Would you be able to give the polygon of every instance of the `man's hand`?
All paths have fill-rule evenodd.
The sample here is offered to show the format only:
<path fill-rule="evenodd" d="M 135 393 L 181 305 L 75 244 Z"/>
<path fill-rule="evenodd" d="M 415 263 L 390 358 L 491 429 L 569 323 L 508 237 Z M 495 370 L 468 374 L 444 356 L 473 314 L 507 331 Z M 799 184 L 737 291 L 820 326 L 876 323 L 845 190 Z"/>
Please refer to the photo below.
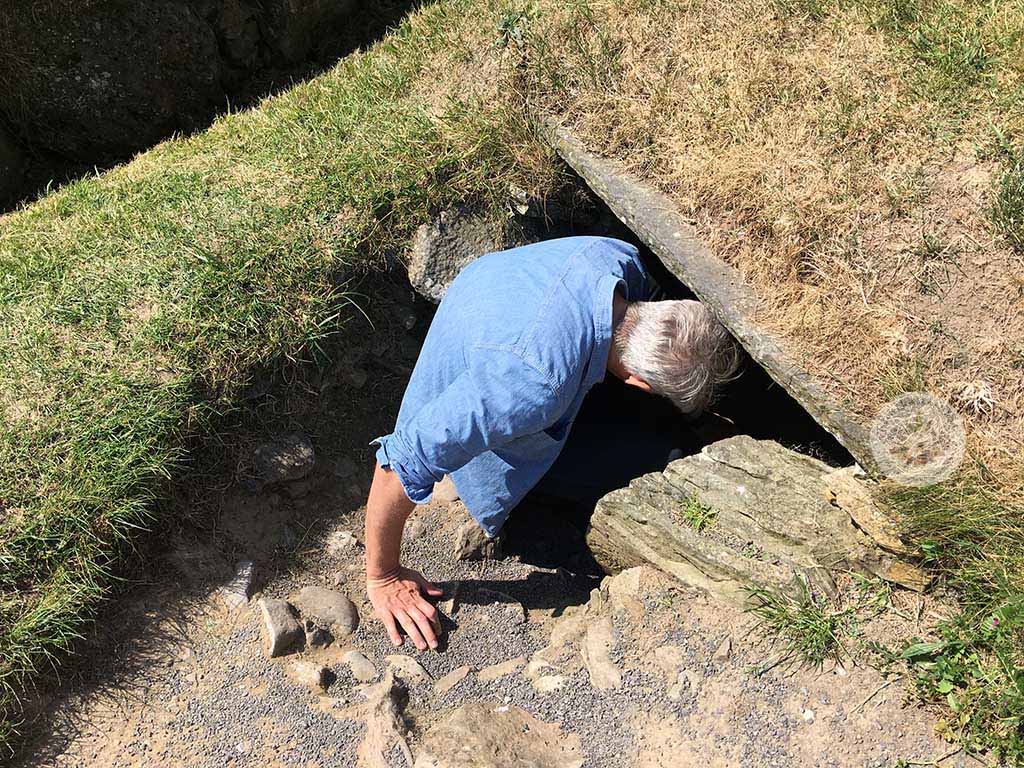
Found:
<path fill-rule="evenodd" d="M 377 615 L 385 625 L 392 643 L 397 647 L 403 643 L 398 628 L 399 624 L 420 651 L 438 648 L 438 614 L 436 608 L 426 600 L 424 596 L 440 597 L 444 592 L 414 570 L 399 567 L 393 575 L 375 579 L 367 579 L 367 593 Z"/>

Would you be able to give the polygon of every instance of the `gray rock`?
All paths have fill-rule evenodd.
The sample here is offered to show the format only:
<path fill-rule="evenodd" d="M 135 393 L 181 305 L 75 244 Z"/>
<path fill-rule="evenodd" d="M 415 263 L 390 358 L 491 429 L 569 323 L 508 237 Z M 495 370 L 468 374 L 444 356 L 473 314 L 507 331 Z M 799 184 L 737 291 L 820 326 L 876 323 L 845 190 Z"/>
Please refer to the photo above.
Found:
<path fill-rule="evenodd" d="M 303 622 L 306 646 L 312 648 L 326 647 L 332 643 L 334 638 L 329 629 L 319 624 L 316 620 L 307 618 Z"/>
<path fill-rule="evenodd" d="M 299 593 L 291 598 L 291 601 L 304 617 L 315 619 L 318 624 L 329 629 L 336 639 L 350 634 L 357 628 L 359 619 L 357 608 L 347 596 L 337 591 L 315 586 L 308 586 L 301 589 Z"/>
<path fill-rule="evenodd" d="M 370 682 L 376 679 L 378 675 L 376 667 L 364 654 L 357 650 L 352 650 L 342 655 L 342 660 L 350 669 L 354 677 L 361 682 Z"/>
<path fill-rule="evenodd" d="M 448 692 L 464 680 L 472 672 L 472 668 L 466 664 L 453 670 L 437 680 L 434 685 L 434 691 L 436 695 L 441 696 Z"/>
<path fill-rule="evenodd" d="M 255 564 L 250 560 L 244 560 L 237 563 L 234 577 L 218 591 L 222 601 L 229 609 L 236 609 L 248 604 L 252 592 L 255 575 Z"/>
<path fill-rule="evenodd" d="M 292 433 L 276 441 L 262 444 L 256 448 L 253 457 L 254 468 L 261 481 L 266 484 L 298 480 L 308 475 L 313 468 L 315 461 L 315 450 L 309 437 L 298 433 Z"/>
<path fill-rule="evenodd" d="M 414 768 L 502 768 L 514 766 L 536 766 L 546 768 L 580 768 L 585 764 L 579 736 L 564 734 L 557 725 L 542 722 L 520 707 L 492 702 L 471 702 L 457 709 L 443 721 L 430 728 L 425 735 Z"/>
<path fill-rule="evenodd" d="M 480 526 L 474 520 L 468 520 L 457 529 L 455 547 L 455 557 L 459 560 L 493 560 L 502 558 L 503 540 L 501 534 L 493 538 L 489 538 Z"/>
<path fill-rule="evenodd" d="M 267 657 L 274 658 L 302 648 L 305 636 L 302 628 L 298 622 L 291 606 L 284 599 L 264 598 L 259 601 L 263 619 L 263 635 Z"/>
<path fill-rule="evenodd" d="M 448 286 L 463 268 L 481 255 L 501 249 L 504 244 L 504 222 L 475 212 L 468 208 L 460 208 L 443 212 L 433 221 L 418 228 L 414 236 L 409 260 L 408 273 L 413 287 L 426 298 L 438 302 L 443 298 Z"/>

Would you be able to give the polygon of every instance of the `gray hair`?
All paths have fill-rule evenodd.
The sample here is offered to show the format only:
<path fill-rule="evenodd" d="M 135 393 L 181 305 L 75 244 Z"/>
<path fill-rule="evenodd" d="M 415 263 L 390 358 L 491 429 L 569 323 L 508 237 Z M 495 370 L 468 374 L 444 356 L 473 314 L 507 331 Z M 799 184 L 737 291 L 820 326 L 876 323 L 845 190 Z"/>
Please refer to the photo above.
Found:
<path fill-rule="evenodd" d="M 632 374 L 646 381 L 655 393 L 667 397 L 684 413 L 698 414 L 712 402 L 720 386 L 734 377 L 740 363 L 740 349 L 727 330 L 704 304 L 691 300 L 631 302 L 619 328 L 622 365 Z"/>

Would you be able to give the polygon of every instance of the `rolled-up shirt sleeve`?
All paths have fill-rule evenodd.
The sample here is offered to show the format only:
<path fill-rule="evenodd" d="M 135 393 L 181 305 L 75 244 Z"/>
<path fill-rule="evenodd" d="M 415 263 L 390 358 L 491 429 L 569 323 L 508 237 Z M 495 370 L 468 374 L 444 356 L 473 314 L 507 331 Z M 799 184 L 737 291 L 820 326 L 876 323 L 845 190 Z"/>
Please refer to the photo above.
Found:
<path fill-rule="evenodd" d="M 430 500 L 434 484 L 486 451 L 495 449 L 519 437 L 541 431 L 555 422 L 562 410 L 558 392 L 537 368 L 528 363 L 513 350 L 501 347 L 474 347 L 469 354 L 469 367 L 415 414 L 397 424 L 395 431 L 374 441 L 379 445 L 376 457 L 381 467 L 396 472 L 409 499 L 420 505 Z"/>

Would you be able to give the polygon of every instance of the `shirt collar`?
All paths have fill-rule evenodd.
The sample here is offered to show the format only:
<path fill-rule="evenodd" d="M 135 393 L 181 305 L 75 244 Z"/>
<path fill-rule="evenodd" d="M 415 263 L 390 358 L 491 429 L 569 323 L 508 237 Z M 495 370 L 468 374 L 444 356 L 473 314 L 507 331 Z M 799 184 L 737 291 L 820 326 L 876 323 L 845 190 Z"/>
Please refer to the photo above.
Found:
<path fill-rule="evenodd" d="M 598 284 L 597 299 L 594 316 L 595 328 L 595 340 L 592 353 L 584 379 L 583 384 L 587 388 L 603 381 L 607 371 L 607 365 L 613 334 L 614 295 L 621 285 L 625 287 L 624 281 L 612 275 L 605 275 Z"/>

